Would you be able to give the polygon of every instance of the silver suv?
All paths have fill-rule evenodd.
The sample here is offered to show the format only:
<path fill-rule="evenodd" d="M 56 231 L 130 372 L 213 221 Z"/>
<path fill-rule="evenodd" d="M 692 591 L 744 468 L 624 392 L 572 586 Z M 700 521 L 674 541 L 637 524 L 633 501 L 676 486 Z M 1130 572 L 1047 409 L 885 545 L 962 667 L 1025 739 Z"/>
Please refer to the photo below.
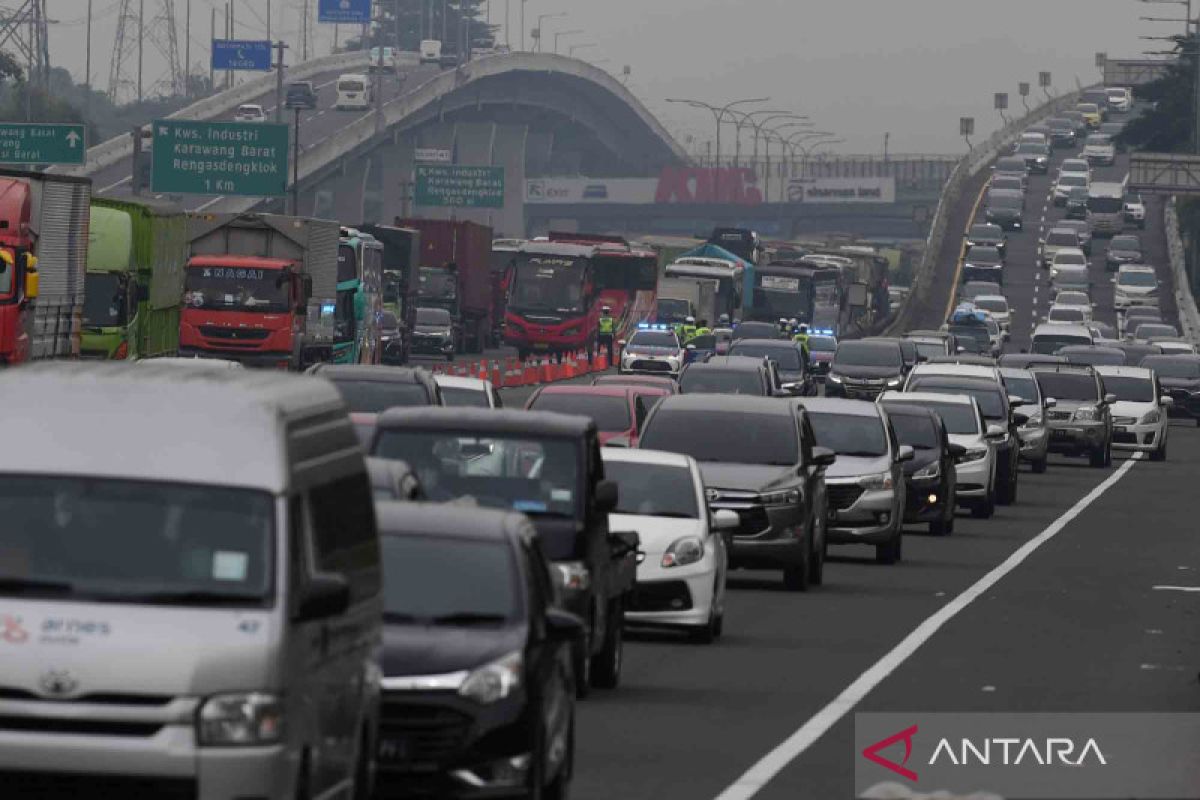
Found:
<path fill-rule="evenodd" d="M 1101 381 L 1093 367 L 1086 365 L 1062 364 L 1035 364 L 1030 367 L 1037 380 L 1046 404 L 1045 422 L 1049 432 L 1048 451 L 1075 456 L 1088 456 L 1092 467 L 1106 467 L 1111 465 L 1113 426 L 1110 408 L 1117 398 L 1112 394 L 1106 394 Z"/>

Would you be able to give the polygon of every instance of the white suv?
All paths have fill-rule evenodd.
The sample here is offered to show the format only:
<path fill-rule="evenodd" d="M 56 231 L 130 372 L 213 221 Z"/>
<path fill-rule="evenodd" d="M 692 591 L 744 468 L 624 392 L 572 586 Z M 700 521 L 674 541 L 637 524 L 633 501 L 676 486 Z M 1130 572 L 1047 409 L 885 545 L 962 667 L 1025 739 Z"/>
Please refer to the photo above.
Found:
<path fill-rule="evenodd" d="M 1124 264 L 1119 267 L 1114 283 L 1114 307 L 1120 311 L 1135 305 L 1159 306 L 1159 284 L 1154 267 L 1140 264 Z"/>
<path fill-rule="evenodd" d="M 1165 461 L 1169 426 L 1168 410 L 1173 403 L 1172 398 L 1163 392 L 1153 371 L 1149 369 L 1123 366 L 1096 366 L 1095 371 L 1101 378 L 1105 393 L 1115 395 L 1116 401 L 1109 406 L 1113 424 L 1112 450 L 1148 452 L 1152 461 Z"/>
<path fill-rule="evenodd" d="M 1134 224 L 1140 229 L 1145 229 L 1146 211 L 1144 202 L 1140 195 L 1135 191 L 1127 190 L 1123 201 L 1125 221 Z"/>

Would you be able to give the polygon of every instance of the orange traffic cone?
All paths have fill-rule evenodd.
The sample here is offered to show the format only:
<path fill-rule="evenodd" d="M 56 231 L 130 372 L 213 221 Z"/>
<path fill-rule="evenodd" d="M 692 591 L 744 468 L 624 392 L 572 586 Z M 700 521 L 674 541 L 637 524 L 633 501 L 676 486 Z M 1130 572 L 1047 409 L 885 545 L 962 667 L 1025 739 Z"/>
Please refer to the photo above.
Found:
<path fill-rule="evenodd" d="M 541 383 L 551 383 L 556 379 L 555 372 L 555 366 L 550 359 L 544 359 L 541 364 L 539 379 Z"/>

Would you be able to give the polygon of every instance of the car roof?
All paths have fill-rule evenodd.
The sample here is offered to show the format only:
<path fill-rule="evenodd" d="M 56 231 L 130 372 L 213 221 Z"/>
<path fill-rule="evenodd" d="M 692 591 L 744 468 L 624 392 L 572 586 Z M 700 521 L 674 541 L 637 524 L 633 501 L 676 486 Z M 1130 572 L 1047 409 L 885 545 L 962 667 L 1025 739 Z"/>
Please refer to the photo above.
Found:
<path fill-rule="evenodd" d="M 535 396 L 539 397 L 547 395 L 571 395 L 598 396 L 627 398 L 636 393 L 635 387 L 625 385 L 563 384 L 552 384 L 541 387 L 536 391 Z"/>
<path fill-rule="evenodd" d="M 817 413 L 834 413 L 846 415 L 879 418 L 879 412 L 874 403 L 868 401 L 826 397 L 807 397 L 798 399 L 794 401 L 807 410 Z"/>
<path fill-rule="evenodd" d="M 690 468 L 693 462 L 692 457 L 679 453 L 646 449 L 605 447 L 601 451 L 604 462 L 614 461 L 618 462 L 648 464 Z"/>
<path fill-rule="evenodd" d="M 1025 367 L 1019 367 L 1006 366 L 998 368 L 1002 377 L 1032 377 L 1031 371 Z"/>
<path fill-rule="evenodd" d="M 735 340 L 730 346 L 731 351 L 740 346 L 749 344 L 754 346 L 781 349 L 796 349 L 800 347 L 799 343 L 791 339 L 763 339 L 747 337 Z M 731 352 L 731 355 L 737 355 Z"/>
<path fill-rule="evenodd" d="M 1060 356 L 1049 354 L 1023 353 L 1009 353 L 1007 354 L 1002 354 L 998 362 L 1002 368 L 1011 368 L 1004 365 L 1004 360 L 1009 359 L 1010 361 L 1021 360 L 1024 364 L 1039 363 L 1065 363 L 1066 359 Z"/>
<path fill-rule="evenodd" d="M 742 356 L 713 356 L 704 362 L 694 362 L 687 365 L 686 370 L 702 368 L 729 370 L 756 371 L 762 369 L 763 365 L 762 359 L 758 357 Z"/>
<path fill-rule="evenodd" d="M 380 500 L 375 502 L 375 513 L 380 536 L 418 535 L 482 541 L 511 542 L 523 536 L 531 538 L 535 535 L 532 525 L 524 515 L 515 512 L 462 505 Z"/>
<path fill-rule="evenodd" d="M 970 395 L 962 394 L 945 394 L 930 392 L 910 392 L 886 391 L 880 395 L 879 401 L 885 403 L 895 402 L 914 403 L 944 403 L 960 405 L 975 405 L 976 401 Z"/>
<path fill-rule="evenodd" d="M 1041 372 L 1070 373 L 1092 375 L 1096 374 L 1094 365 L 1070 363 L 1062 364 L 1035 364 L 1030 366 L 1030 371 L 1035 373 Z"/>
<path fill-rule="evenodd" d="M 1082 249 L 1077 247 L 1062 247 L 1055 251 L 1054 256 L 1055 259 L 1062 255 L 1071 254 L 1080 256 L 1086 258 L 1086 255 Z"/>
<path fill-rule="evenodd" d="M 553 412 L 479 408 L 426 406 L 428 407 L 399 407 L 386 410 L 379 415 L 377 425 L 378 431 L 397 430 L 415 430 L 460 431 L 483 434 L 520 434 L 560 437 L 577 437 L 595 434 L 595 423 L 590 417 Z"/>
<path fill-rule="evenodd" d="M 1047 334 L 1066 335 L 1084 337 L 1088 338 L 1089 340 L 1093 338 L 1093 334 L 1087 327 L 1082 325 L 1066 324 L 1057 323 L 1053 324 L 1041 323 L 1034 330 L 1032 336 L 1036 337 L 1040 334 Z"/>
<path fill-rule="evenodd" d="M 465 389 L 482 392 L 488 392 L 489 381 L 477 378 L 454 376 L 442 374 L 436 374 L 434 377 L 435 382 L 440 386 L 444 388 L 454 388 Z"/>
<path fill-rule="evenodd" d="M 1156 271 L 1154 267 L 1146 264 L 1121 264 L 1118 269 L 1118 273 L 1125 272 L 1135 272 L 1144 273 L 1146 272 L 1156 274 Z"/>
<path fill-rule="evenodd" d="M 1152 375 L 1152 370 L 1146 368 L 1131 366 L 1121 366 L 1099 365 L 1096 368 L 1096 372 L 1102 376 L 1126 377 L 1137 378 L 1150 379 Z"/>
<path fill-rule="evenodd" d="M 1058 353 L 1077 354 L 1093 353 L 1120 356 L 1124 356 L 1124 351 L 1114 347 L 1099 345 L 1067 345 L 1058 349 Z"/>
<path fill-rule="evenodd" d="M 995 366 L 970 364 L 933 364 L 927 362 L 916 365 L 910 374 L 914 377 L 925 375 L 946 375 L 958 377 L 982 379 L 995 381 L 998 374 Z"/>
<path fill-rule="evenodd" d="M 674 395 L 663 399 L 656 405 L 655 414 L 668 410 L 711 412 L 721 414 L 749 414 L 782 416 L 791 414 L 791 407 L 780 399 L 747 395 L 696 393 Z M 714 418 L 714 423 L 722 421 Z"/>
<path fill-rule="evenodd" d="M 985 294 L 983 295 L 977 295 L 973 298 L 973 302 L 977 302 L 981 300 L 1002 300 L 1007 304 L 1008 300 L 1004 295 L 996 294 Z"/>
<path fill-rule="evenodd" d="M 340 379 L 387 383 L 423 383 L 434 380 L 432 374 L 420 367 L 381 366 L 376 365 L 319 364 L 310 370 L 310 374 L 316 375 L 327 380 L 336 381 Z"/>
<path fill-rule="evenodd" d="M 635 375 L 610 374 L 597 376 L 593 381 L 593 385 L 609 385 L 639 387 L 661 388 L 671 391 L 677 390 L 677 385 L 673 378 L 650 375 Z"/>

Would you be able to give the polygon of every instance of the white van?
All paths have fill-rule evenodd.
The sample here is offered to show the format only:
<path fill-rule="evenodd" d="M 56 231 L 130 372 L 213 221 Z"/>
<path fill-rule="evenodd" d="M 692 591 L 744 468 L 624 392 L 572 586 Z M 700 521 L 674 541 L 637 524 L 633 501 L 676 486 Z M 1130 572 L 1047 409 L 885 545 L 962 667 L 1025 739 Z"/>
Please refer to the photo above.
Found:
<path fill-rule="evenodd" d="M 1123 183 L 1113 182 L 1092 182 L 1089 187 L 1089 194 L 1087 204 L 1087 220 L 1094 234 L 1099 235 L 1120 233 L 1123 229 L 1125 221 L 1124 206 L 1125 187 Z"/>
<path fill-rule="evenodd" d="M 189 371 L 171 367 L 47 362 L 0 373 L 0 404 L 14 417 L 0 460 L 0 606 L 3 610 L 1 718 L 0 775 L 20 774 L 21 786 L 51 787 L 44 796 L 322 797 L 345 792 L 373 771 L 379 710 L 382 597 L 379 544 L 368 472 L 344 403 L 327 380 L 247 370 Z M 96 786 L 142 790 L 96 792 Z"/>
<path fill-rule="evenodd" d="M 442 50 L 442 42 L 439 40 L 422 40 L 420 43 L 419 60 L 421 64 L 439 64 L 441 60 Z"/>
<path fill-rule="evenodd" d="M 1059 348 L 1072 345 L 1085 345 L 1090 346 L 1095 343 L 1092 333 L 1087 327 L 1079 325 L 1048 323 L 1038 324 L 1033 333 L 1030 352 L 1049 355 L 1056 353 Z"/>
<path fill-rule="evenodd" d="M 335 109 L 353 109 L 358 110 L 370 108 L 372 100 L 371 82 L 367 75 L 360 74 L 344 74 L 338 77 L 336 86 L 337 90 Z"/>

